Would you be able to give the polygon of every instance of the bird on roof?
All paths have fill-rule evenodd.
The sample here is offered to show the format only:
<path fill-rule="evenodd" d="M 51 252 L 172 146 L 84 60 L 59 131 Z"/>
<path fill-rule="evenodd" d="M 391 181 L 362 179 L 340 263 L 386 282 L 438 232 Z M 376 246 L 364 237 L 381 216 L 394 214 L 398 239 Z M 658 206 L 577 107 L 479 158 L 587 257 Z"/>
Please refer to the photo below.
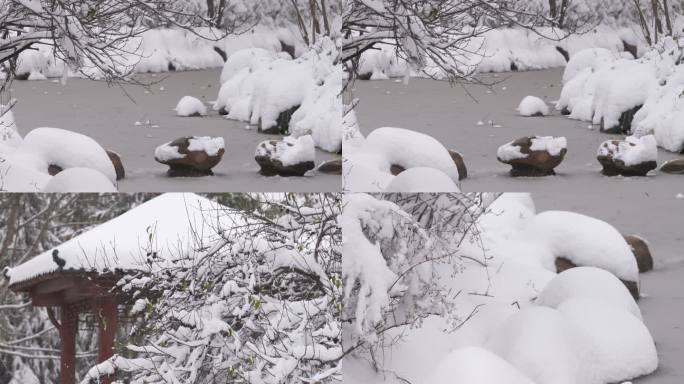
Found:
<path fill-rule="evenodd" d="M 59 251 L 57 250 L 59 249 L 54 249 L 52 253 L 52 258 L 54 262 L 58 265 L 60 271 L 63 269 L 66 263 L 66 260 L 58 256 Z"/>
<path fill-rule="evenodd" d="M 11 269 L 12 268 L 6 267 L 4 268 L 3 269 L 3 276 L 7 279 L 11 278 L 10 277 L 10 273 Z"/>

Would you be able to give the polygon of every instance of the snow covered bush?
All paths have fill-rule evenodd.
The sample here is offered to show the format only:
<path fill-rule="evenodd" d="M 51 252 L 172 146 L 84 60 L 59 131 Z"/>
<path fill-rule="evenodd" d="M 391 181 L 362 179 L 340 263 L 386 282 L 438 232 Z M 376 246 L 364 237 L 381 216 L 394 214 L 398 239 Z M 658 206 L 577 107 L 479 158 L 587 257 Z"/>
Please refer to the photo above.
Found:
<path fill-rule="evenodd" d="M 339 152 L 342 147 L 342 70 L 338 63 L 338 52 L 333 40 L 325 37 L 296 59 L 277 57 L 261 51 L 245 50 L 234 53 L 237 57 L 228 59 L 221 79 L 222 85 L 213 108 L 226 114 L 228 118 L 245 121 L 258 126 L 260 131 L 272 133 L 290 133 L 295 136 L 311 135 L 318 148 L 333 152 Z"/>
<path fill-rule="evenodd" d="M 247 196 L 253 209 L 241 210 L 214 204 L 204 208 L 205 218 L 193 223 L 197 252 L 178 250 L 172 263 L 153 252 L 150 262 L 155 274 L 129 273 L 117 285 L 135 297 L 151 290 L 159 294 L 147 301 L 140 299 L 131 308 L 131 314 L 136 321 L 130 333 L 131 339 L 140 341 L 127 345 L 127 350 L 90 369 L 82 383 L 88 383 L 110 373 L 130 383 L 164 383 L 170 380 L 192 383 L 216 382 L 276 384 L 298 381 L 332 383 L 341 382 L 339 363 L 342 356 L 339 314 L 341 307 L 340 249 L 341 233 L 337 223 L 341 208 L 340 195 L 267 194 Z"/>

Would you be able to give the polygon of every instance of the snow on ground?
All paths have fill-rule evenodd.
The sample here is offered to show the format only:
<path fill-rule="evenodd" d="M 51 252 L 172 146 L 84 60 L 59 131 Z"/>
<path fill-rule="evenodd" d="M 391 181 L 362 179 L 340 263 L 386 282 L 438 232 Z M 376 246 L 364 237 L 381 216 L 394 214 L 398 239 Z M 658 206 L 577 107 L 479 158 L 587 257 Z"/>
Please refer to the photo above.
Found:
<path fill-rule="evenodd" d="M 602 196 L 622 197 L 646 194 L 670 198 L 681 192 L 681 176 L 661 173 L 645 178 L 612 178 L 601 175 L 601 166 L 596 159 L 596 149 L 607 139 L 623 140 L 625 136 L 600 133 L 598 128 L 586 122 L 568 119 L 555 113 L 542 119 L 520 117 L 514 110 L 521 99 L 530 94 L 536 95 L 549 103 L 557 99 L 561 86 L 562 68 L 540 71 L 484 75 L 481 80 L 498 83 L 491 90 L 485 86 L 465 85 L 467 93 L 459 87 L 452 87 L 445 83 L 427 79 L 411 79 L 407 84 L 390 81 L 356 81 L 349 91 L 360 101 L 356 107 L 356 115 L 362 134 L 367 135 L 377 127 L 390 126 L 401 126 L 433 137 L 445 146 L 463 153 L 468 170 L 468 178 L 461 181 L 460 189 L 464 191 L 523 191 L 565 194 L 570 191 L 579 199 L 592 198 L 598 189 Z M 511 179 L 508 174 L 509 168 L 497 161 L 496 152 L 501 145 L 517 138 L 536 135 L 566 137 L 569 150 L 563 162 L 556 170 L 556 177 Z M 659 148 L 658 157 L 660 163 L 681 157 Z M 347 189 L 363 191 L 368 189 Z"/>
<path fill-rule="evenodd" d="M 207 114 L 207 109 L 200 99 L 190 96 L 185 96 L 180 99 L 174 110 L 175 110 L 178 116 L 203 116 Z"/>
<path fill-rule="evenodd" d="M 189 119 L 176 116 L 168 107 L 175 105 L 182 96 L 190 94 L 207 103 L 215 98 L 220 69 L 201 71 L 177 72 L 163 76 L 155 74 L 136 75 L 140 81 L 162 81 L 148 90 L 134 86 L 124 86 L 126 94 L 119 88 L 109 88 L 106 84 L 75 78 L 69 80 L 65 86 L 49 81 L 13 82 L 13 96 L 19 100 L 13 111 L 22 134 L 30 131 L 29 127 L 60 126 L 91 137 L 107 149 L 120 153 L 127 177 L 118 182 L 119 191 L 141 192 L 178 191 L 222 192 L 227 190 L 236 191 L 340 191 L 340 176 L 317 173 L 315 177 L 297 178 L 274 177 L 269 178 L 259 175 L 259 166 L 254 160 L 254 150 L 262 140 L 283 138 L 279 135 L 257 134 L 254 128 L 246 129 L 246 123 L 226 120 L 215 114 L 199 119 Z M 201 136 L 224 137 L 230 148 L 224 155 L 222 160 L 213 170 L 216 176 L 200 178 L 170 178 L 166 176 L 167 167 L 154 161 L 155 148 L 174 139 L 191 135 Z M 316 149 L 316 159 L 322 162 L 339 156 Z M 22 172 L 11 172 L 24 179 Z M 30 187 L 23 190 L 34 191 L 38 188 Z M 36 113 L 36 105 L 40 105 L 40 113 Z"/>
<path fill-rule="evenodd" d="M 533 381 L 501 358 L 485 349 L 477 347 L 468 347 L 455 350 L 442 359 L 436 369 L 421 383 L 428 384 L 462 383 L 475 384 L 507 383 L 510 384 L 533 384 Z"/>
<path fill-rule="evenodd" d="M 549 114 L 549 108 L 547 104 L 541 99 L 537 97 L 533 96 L 526 96 L 519 105 L 517 109 L 521 116 L 545 116 Z"/>
<path fill-rule="evenodd" d="M 18 130 L 12 110 L 7 109 L 7 106 L 0 104 L 0 113 L 2 114 L 0 117 L 0 145 L 12 147 L 17 147 L 21 142 L 22 138 Z"/>
<path fill-rule="evenodd" d="M 392 164 L 406 169 L 419 168 L 432 168 L 444 174 L 457 186 L 459 182 L 458 170 L 448 151 L 440 142 L 429 136 L 403 128 L 383 127 L 374 130 L 364 139 L 349 141 L 345 144 L 345 159 L 343 176 L 345 189 L 352 191 L 365 191 L 369 192 L 386 190 L 393 177 L 390 171 Z M 452 185 L 439 182 L 439 186 L 453 191 Z M 445 179 L 441 176 L 439 180 Z"/>

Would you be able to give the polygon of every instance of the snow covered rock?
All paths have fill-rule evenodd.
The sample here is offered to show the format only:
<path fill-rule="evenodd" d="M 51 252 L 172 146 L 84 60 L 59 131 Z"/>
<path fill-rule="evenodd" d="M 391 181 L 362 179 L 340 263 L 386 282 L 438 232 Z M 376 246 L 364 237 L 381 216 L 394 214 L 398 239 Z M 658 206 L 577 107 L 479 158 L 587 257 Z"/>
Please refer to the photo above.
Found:
<path fill-rule="evenodd" d="M 198 99 L 194 97 L 190 96 L 183 96 L 174 109 L 178 116 L 182 116 L 186 117 L 193 116 L 191 117 L 205 116 L 207 113 L 207 109 L 205 105 Z"/>
<path fill-rule="evenodd" d="M 652 373 L 658 367 L 658 357 L 653 339 L 645 325 L 637 318 L 622 309 L 611 306 L 606 306 L 602 301 L 590 299 L 570 299 L 559 306 L 557 310 L 585 331 L 593 339 L 596 350 L 595 355 L 599 364 L 602 382 L 609 383 L 619 383 Z"/>
<path fill-rule="evenodd" d="M 626 242 L 629 244 L 637 262 L 637 265 L 640 273 L 646 272 L 652 270 L 654 264 L 652 256 L 649 249 L 647 241 L 640 237 L 636 235 L 628 235 L 624 237 Z"/>
<path fill-rule="evenodd" d="M 533 137 L 524 137 L 503 145 L 497 150 L 497 158 L 501 162 L 512 166 L 511 175 L 515 177 L 522 176 L 546 176 L 555 174 L 554 168 L 562 162 L 567 151 L 567 140 L 563 137 L 544 137 L 537 136 Z"/>
<path fill-rule="evenodd" d="M 324 162 L 318 166 L 317 170 L 323 173 L 337 175 L 342 175 L 342 162 L 341 158 L 336 160 L 331 160 Z"/>
<path fill-rule="evenodd" d="M 575 266 L 592 266 L 604 269 L 612 273 L 620 279 L 630 291 L 636 300 L 639 296 L 638 284 L 639 280 L 637 264 L 629 246 L 620 233 L 611 225 L 603 221 L 587 216 L 572 212 L 556 211 L 545 211 L 531 219 L 526 229 L 528 237 L 535 239 L 549 248 L 554 259 L 551 263 L 542 263 L 548 268 L 552 266 L 559 272 Z"/>
<path fill-rule="evenodd" d="M 10 155 L 12 162 L 19 163 L 26 167 L 31 168 L 39 172 L 54 174 L 66 169 L 84 167 L 93 169 L 104 175 L 114 184 L 116 180 L 116 172 L 111 160 L 104 149 L 90 137 L 63 129 L 42 127 L 29 132 L 16 150 Z"/>
<path fill-rule="evenodd" d="M 125 178 L 125 170 L 123 166 L 123 164 L 119 154 L 116 152 L 110 150 L 106 150 L 106 152 L 112 163 L 114 167 L 116 175 L 116 180 L 120 180 L 124 178 Z"/>
<path fill-rule="evenodd" d="M 666 162 L 661 166 L 660 171 L 665 173 L 676 174 L 684 174 L 684 159 L 674 159 L 676 160 L 671 160 Z"/>
<path fill-rule="evenodd" d="M 454 162 L 457 168 L 459 175 L 459 180 L 463 180 L 463 179 L 467 178 L 467 167 L 464 160 L 463 156 L 460 152 L 453 150 L 448 150 L 449 154 Z"/>
<path fill-rule="evenodd" d="M 224 139 L 221 137 L 205 137 L 192 136 L 188 137 L 183 137 L 161 145 L 155 149 L 155 161 L 169 166 L 168 175 L 171 177 L 189 177 L 213 175 L 212 168 L 220 162 L 225 151 Z"/>
<path fill-rule="evenodd" d="M 368 149 L 381 155 L 389 163 L 388 172 L 393 165 L 405 170 L 415 167 L 430 167 L 441 171 L 451 178 L 456 184 L 459 180 L 458 169 L 447 149 L 435 139 L 430 136 L 403 128 L 382 127 L 374 130 L 367 136 L 365 144 Z"/>
<path fill-rule="evenodd" d="M 527 116 L 525 117 L 536 116 L 544 116 L 549 115 L 549 108 L 547 104 L 541 99 L 537 97 L 533 96 L 527 96 L 522 100 L 517 109 L 521 116 Z"/>
<path fill-rule="evenodd" d="M 450 353 L 439 361 L 438 365 L 422 384 L 453 384 L 457 383 L 470 384 L 535 384 L 530 378 L 500 357 L 483 348 L 477 347 L 465 347 L 456 350 Z"/>
<path fill-rule="evenodd" d="M 607 306 L 612 306 L 630 313 L 640 320 L 642 316 L 639 307 L 629 292 L 616 276 L 605 270 L 594 267 L 578 267 L 563 271 L 555 276 L 542 290 L 535 301 L 537 305 L 557 308 L 565 302 L 571 299 L 589 299 L 601 301 Z"/>
<path fill-rule="evenodd" d="M 64 170 L 53 177 L 50 180 L 45 186 L 43 192 L 54 193 L 78 193 L 97 192 L 102 193 L 113 192 L 117 192 L 116 188 L 106 176 L 99 172 L 90 168 L 82 168 L 77 167 Z"/>
<path fill-rule="evenodd" d="M 17 128 L 13 112 L 4 105 L 0 104 L 0 114 L 2 114 L 0 117 L 0 144 L 2 144 L 11 147 L 18 147 L 22 140 Z"/>
<path fill-rule="evenodd" d="M 255 159 L 261 168 L 260 173 L 266 176 L 304 176 L 304 174 L 315 167 L 315 148 L 312 136 L 303 136 L 298 138 L 290 137 L 286 137 L 282 140 L 278 141 L 274 140 L 264 141 L 257 146 L 255 154 Z"/>
<path fill-rule="evenodd" d="M 614 140 L 606 141 L 599 146 L 597 158 L 603 167 L 602 174 L 609 176 L 614 176 L 618 175 L 629 176 L 644 176 L 649 172 L 657 168 L 657 155 L 658 157 L 657 143 L 655 137 L 650 135 L 639 138 L 632 136 L 627 137 L 624 141 Z"/>
<path fill-rule="evenodd" d="M 385 189 L 386 192 L 408 193 L 429 192 L 460 192 L 458 186 L 443 172 L 434 168 L 422 167 L 415 167 L 402 172 L 392 179 Z"/>
<path fill-rule="evenodd" d="M 494 331 L 487 342 L 486 347 L 507 361 L 525 374 L 537 384 L 599 384 L 603 383 L 594 345 L 590 335 L 579 326 L 565 317 L 560 311 L 545 307 L 528 307 L 509 317 L 499 328 Z"/>

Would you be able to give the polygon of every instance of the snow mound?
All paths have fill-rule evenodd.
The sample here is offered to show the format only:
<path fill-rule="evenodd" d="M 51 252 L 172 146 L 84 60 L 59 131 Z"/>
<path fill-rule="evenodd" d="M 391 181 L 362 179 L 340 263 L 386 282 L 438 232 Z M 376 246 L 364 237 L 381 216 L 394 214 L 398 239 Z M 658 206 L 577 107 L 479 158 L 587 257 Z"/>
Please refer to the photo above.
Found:
<path fill-rule="evenodd" d="M 254 156 L 268 156 L 273 160 L 277 160 L 281 162 L 283 166 L 289 166 L 307 162 L 315 162 L 315 147 L 313 139 L 310 135 L 297 138 L 290 136 L 286 137 L 281 141 L 265 141 L 258 145 Z"/>
<path fill-rule="evenodd" d="M 75 193 L 98 192 L 102 193 L 113 192 L 117 192 L 116 188 L 106 176 L 96 170 L 89 168 L 84 168 L 77 167 L 64 170 L 53 177 L 50 180 L 44 187 L 43 192 L 54 193 Z"/>
<path fill-rule="evenodd" d="M 535 216 L 530 222 L 526 230 L 529 237 L 547 246 L 555 257 L 562 257 L 567 259 L 578 266 L 593 266 L 607 270 L 623 280 L 634 282 L 639 281 L 637 264 L 631 249 L 622 236 L 616 229 L 606 222 L 577 213 L 560 211 L 546 211 Z M 542 263 L 547 266 L 554 266 L 554 260 L 547 260 Z"/>
<path fill-rule="evenodd" d="M 382 80 L 392 78 L 405 76 L 410 70 L 409 64 L 398 56 L 393 45 L 385 44 L 377 45 L 377 49 L 365 50 L 360 57 L 357 72 L 363 79 L 372 80 Z"/>
<path fill-rule="evenodd" d="M 246 68 L 251 72 L 256 70 L 265 64 L 269 63 L 275 59 L 275 55 L 271 52 L 262 48 L 247 48 L 236 51 L 229 56 L 224 64 L 220 77 L 220 84 L 222 85 L 227 81 L 234 77 L 237 73 Z"/>
<path fill-rule="evenodd" d="M 609 306 L 621 309 L 632 314 L 638 319 L 642 318 L 640 309 L 627 289 L 613 274 L 600 268 L 590 267 L 576 267 L 564 271 L 555 276 L 543 289 L 536 300 L 536 304 L 553 308 L 557 308 L 565 302 L 571 299 L 590 299 L 603 302 L 605 306 Z"/>
<path fill-rule="evenodd" d="M 465 347 L 454 351 L 442 358 L 433 372 L 421 383 L 426 384 L 454 384 L 458 383 L 471 384 L 492 384 L 496 383 L 501 384 L 505 383 L 510 384 L 535 384 L 532 380 L 503 359 L 487 350 L 479 347 Z"/>
<path fill-rule="evenodd" d="M 432 137 L 418 132 L 400 128 L 385 127 L 376 129 L 367 136 L 365 144 L 368 150 L 381 154 L 390 165 L 398 165 L 406 169 L 417 167 L 430 167 L 441 171 L 451 178 L 454 183 L 458 183 L 459 175 L 456 166 L 447 149 L 438 141 Z"/>
<path fill-rule="evenodd" d="M 570 321 L 560 312 L 554 309 L 543 307 L 532 307 L 524 309 L 508 318 L 491 336 L 485 346 L 531 378 L 535 383 L 544 384 L 601 384 L 601 373 L 592 339 L 581 327 Z"/>
<path fill-rule="evenodd" d="M 434 168 L 420 167 L 416 167 L 407 170 L 394 177 L 384 190 L 387 192 L 401 192 L 405 193 L 418 192 L 460 192 L 458 186 L 443 172 Z"/>
<path fill-rule="evenodd" d="M 32 169 L 47 174 L 49 165 L 56 165 L 63 169 L 84 167 L 93 169 L 103 174 L 114 184 L 116 183 L 116 173 L 113 165 L 106 152 L 98 143 L 88 136 L 62 129 L 42 127 L 34 129 L 27 134 L 21 144 L 11 156 L 14 163 L 19 162 Z"/>
<path fill-rule="evenodd" d="M 658 355 L 651 334 L 641 321 L 624 310 L 611 306 L 606 306 L 602 300 L 582 299 L 570 299 L 559 306 L 558 310 L 587 333 L 595 342 L 597 359 L 600 364 L 603 382 L 612 383 L 618 383 L 652 373 L 658 367 Z"/>
<path fill-rule="evenodd" d="M 621 160 L 627 166 L 636 165 L 651 161 L 657 162 L 658 154 L 657 141 L 653 135 L 647 135 L 639 138 L 632 136 L 626 137 L 624 141 L 617 141 L 617 144 L 611 140 L 606 141 L 599 146 L 597 156 L 611 156 L 615 160 Z"/>
<path fill-rule="evenodd" d="M 18 147 L 22 140 L 21 136 L 18 131 L 15 120 L 13 112 L 4 105 L 0 104 L 0 114 L 3 114 L 0 117 L 0 144 L 2 144 L 11 147 Z"/>
<path fill-rule="evenodd" d="M 544 116 L 549 115 L 549 108 L 547 104 L 541 99 L 537 97 L 533 96 L 526 96 L 521 102 L 516 110 L 521 114 L 519 115 L 528 117 L 532 116 Z"/>
<path fill-rule="evenodd" d="M 205 116 L 207 113 L 207 109 L 205 105 L 198 99 L 194 97 L 190 96 L 183 96 L 174 109 L 178 116 Z"/>

